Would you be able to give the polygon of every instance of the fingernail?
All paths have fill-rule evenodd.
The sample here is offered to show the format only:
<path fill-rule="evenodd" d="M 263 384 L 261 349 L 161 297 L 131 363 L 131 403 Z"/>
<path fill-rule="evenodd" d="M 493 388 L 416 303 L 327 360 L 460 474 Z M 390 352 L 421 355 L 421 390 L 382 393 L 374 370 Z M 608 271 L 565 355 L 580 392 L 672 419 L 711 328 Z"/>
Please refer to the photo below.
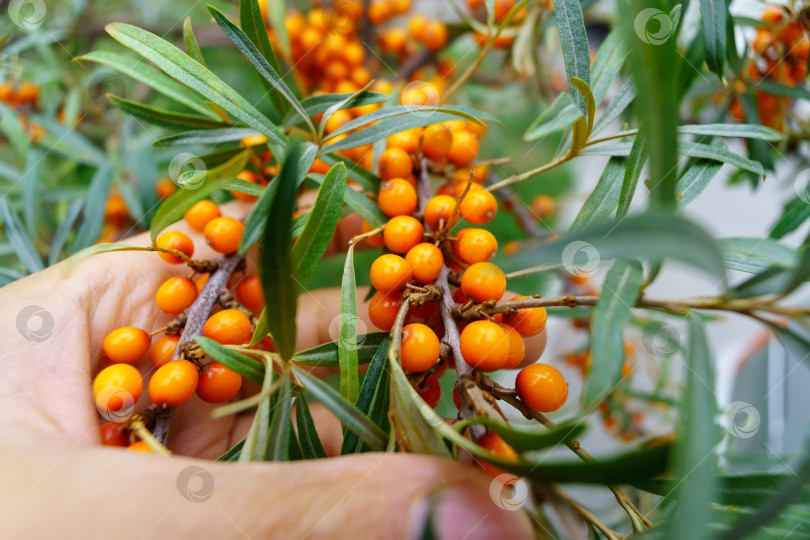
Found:
<path fill-rule="evenodd" d="M 506 538 L 518 540 L 534 538 L 530 520 L 522 505 L 508 504 L 496 504 L 490 494 L 471 487 L 452 487 L 434 494 L 421 504 L 414 512 L 415 528 L 414 537 L 424 540 L 490 540 L 494 538 Z M 500 491 L 496 489 L 496 497 L 500 497 Z"/>

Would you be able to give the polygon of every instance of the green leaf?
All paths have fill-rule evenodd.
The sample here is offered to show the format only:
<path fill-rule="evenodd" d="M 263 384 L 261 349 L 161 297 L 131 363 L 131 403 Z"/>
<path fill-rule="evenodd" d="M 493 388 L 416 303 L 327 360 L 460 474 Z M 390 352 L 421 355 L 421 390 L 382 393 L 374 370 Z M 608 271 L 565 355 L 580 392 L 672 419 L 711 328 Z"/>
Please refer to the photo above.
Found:
<path fill-rule="evenodd" d="M 343 108 L 351 108 L 364 105 L 380 103 L 389 99 L 389 95 L 381 93 L 365 91 L 358 94 L 347 93 L 339 94 L 327 94 L 307 97 L 301 101 L 301 103 L 309 117 L 326 112 L 330 108 L 336 104 L 340 103 L 344 103 Z M 297 111 L 291 110 L 286 116 L 282 124 L 285 129 L 292 127 L 303 121 Z M 351 98 L 355 97 L 346 103 L 346 98 Z"/>
<path fill-rule="evenodd" d="M 555 268 L 567 268 L 574 273 L 584 266 L 583 270 L 588 270 L 588 265 L 597 265 L 602 261 L 617 258 L 637 258 L 653 261 L 675 259 L 706 271 L 723 280 L 726 273 L 722 257 L 713 239 L 698 225 L 682 217 L 663 214 L 650 213 L 642 215 L 632 215 L 615 222 L 611 222 L 572 233 L 560 240 L 524 251 L 511 257 L 504 262 L 503 268 L 519 267 L 528 263 L 535 266 L 509 274 L 508 278 L 520 277 Z M 587 263 L 577 258 L 583 256 L 589 259 Z"/>
<path fill-rule="evenodd" d="M 782 325 L 763 319 L 762 322 L 769 327 L 787 352 L 798 360 L 805 363 L 810 362 L 810 338 L 800 324 L 794 321 L 789 321 L 786 325 Z"/>
<path fill-rule="evenodd" d="M 622 379 L 622 369 L 625 361 L 624 342 L 624 328 L 632 317 L 632 308 L 636 305 L 644 279 L 641 264 L 637 261 L 626 261 L 618 260 L 607 273 L 600 297 L 594 310 L 594 317 L 591 326 L 590 349 L 592 353 L 592 366 L 585 383 L 583 398 L 586 408 L 591 409 L 618 387 Z"/>
<path fill-rule="evenodd" d="M 628 52 L 623 42 L 621 34 L 618 29 L 613 29 L 599 46 L 599 49 L 591 69 L 591 86 L 596 103 L 599 104 L 604 100 L 610 86 L 617 75 L 621 70 L 628 55 Z"/>
<path fill-rule="evenodd" d="M 52 265 L 59 261 L 60 256 L 68 235 L 71 231 L 82 209 L 82 200 L 74 200 L 68 208 L 55 233 L 51 246 L 49 257 L 48 264 Z"/>
<path fill-rule="evenodd" d="M 292 249 L 293 264 L 292 269 L 301 288 L 305 287 L 314 273 L 331 241 L 340 217 L 347 183 L 346 167 L 340 164 L 332 167 L 325 177 L 319 189 L 318 194 L 305 227 Z"/>
<path fill-rule="evenodd" d="M 314 424 L 305 396 L 302 394 L 296 398 L 296 421 L 298 429 L 298 436 L 302 451 L 305 459 L 318 459 L 327 457 Z"/>
<path fill-rule="evenodd" d="M 241 375 L 247 379 L 257 384 L 263 384 L 265 367 L 264 364 L 230 349 L 208 338 L 199 336 L 194 339 L 212 359 L 222 364 L 229 369 Z"/>
<path fill-rule="evenodd" d="M 571 82 L 582 96 L 585 100 L 587 116 L 586 115 L 587 121 L 586 140 L 589 137 L 593 129 L 595 112 L 596 106 L 593 94 L 588 83 L 578 78 L 572 77 Z"/>
<path fill-rule="evenodd" d="M 757 139 L 767 141 L 779 141 L 785 138 L 783 134 L 773 129 L 764 126 L 753 124 L 704 124 L 702 125 L 685 125 L 678 128 L 679 133 L 683 134 L 706 135 L 724 137 L 731 137 L 753 139 Z"/>
<path fill-rule="evenodd" d="M 289 62 L 291 59 L 291 49 L 289 36 L 288 36 L 285 23 L 286 17 L 286 7 L 285 2 L 271 1 L 266 3 L 268 10 L 267 14 L 270 21 L 270 25 L 275 32 L 278 40 L 278 45 L 282 52 L 282 56 Z"/>
<path fill-rule="evenodd" d="M 202 65 L 206 67 L 206 63 L 199 45 L 193 31 L 192 25 L 190 17 L 186 16 L 183 23 L 183 37 L 185 46 L 189 56 Z"/>
<path fill-rule="evenodd" d="M 678 181 L 676 188 L 679 208 L 683 208 L 697 198 L 708 186 L 711 181 L 722 168 L 722 164 L 715 161 L 702 159 L 696 160 L 686 170 Z"/>
<path fill-rule="evenodd" d="M 357 344 L 357 329 L 356 284 L 354 268 L 354 244 L 348 248 L 346 257 L 341 285 L 341 301 L 340 324 L 338 347 L 338 351 L 340 367 L 340 393 L 350 401 L 353 402 L 357 400 L 359 383 Z"/>
<path fill-rule="evenodd" d="M 637 186 L 638 181 L 648 158 L 647 153 L 647 138 L 644 133 L 639 133 L 633 143 L 630 154 L 626 162 L 617 209 L 616 218 L 622 218 L 628 214 Z"/>
<path fill-rule="evenodd" d="M 533 141 L 538 140 L 552 133 L 564 130 L 575 122 L 575 121 L 583 116 L 570 93 L 566 92 L 561 92 L 548 109 L 541 114 L 528 128 L 523 137 L 525 141 Z"/>
<path fill-rule="evenodd" d="M 624 112 L 637 96 L 637 88 L 633 80 L 627 80 L 620 88 L 596 123 L 592 131 L 592 136 L 600 132 L 609 125 Z"/>
<path fill-rule="evenodd" d="M 337 416 L 344 426 L 354 433 L 374 450 L 385 450 L 388 438 L 385 433 L 366 416 L 329 385 L 301 368 L 292 367 L 296 376 L 307 390 L 332 412 Z"/>
<path fill-rule="evenodd" d="M 270 42 L 266 25 L 261 13 L 258 0 L 240 0 L 239 14 L 240 16 L 240 26 L 251 42 L 255 45 L 262 55 L 277 73 L 282 73 L 282 69 L 280 65 Z M 277 93 L 271 93 L 271 99 L 275 108 L 283 115 L 289 108 L 286 103 L 282 102 Z M 265 3 L 266 0 L 259 0 Z"/>
<path fill-rule="evenodd" d="M 225 188 L 229 191 L 233 191 L 259 197 L 268 189 L 263 186 L 242 180 L 237 178 L 231 181 Z"/>
<path fill-rule="evenodd" d="M 8 198 L 6 197 L 0 197 L 0 219 L 2 219 L 5 234 L 20 260 L 31 273 L 42 270 L 44 266 L 41 258 L 36 250 L 30 237 L 24 228 L 23 224 L 10 208 Z"/>
<path fill-rule="evenodd" d="M 798 100 L 810 100 L 810 91 L 804 85 L 791 86 L 787 86 L 783 84 L 765 79 L 763 79 L 753 84 L 754 89 L 765 93 L 774 94 L 792 98 Z"/>
<path fill-rule="evenodd" d="M 802 198 L 798 197 L 789 201 L 785 206 L 781 217 L 769 234 L 771 238 L 779 239 L 800 227 L 810 216 L 810 205 Z"/>
<path fill-rule="evenodd" d="M 345 157 L 335 154 L 325 154 L 318 157 L 328 165 L 332 166 L 338 163 L 342 163 L 346 166 L 348 178 L 354 181 L 367 190 L 377 192 L 381 183 L 381 179 L 377 176 L 353 161 Z"/>
<path fill-rule="evenodd" d="M 798 263 L 798 257 L 796 251 L 772 239 L 764 238 L 725 238 L 717 241 L 722 252 L 727 268 L 750 273 L 758 273 L 773 266 L 786 269 L 796 267 Z"/>
<path fill-rule="evenodd" d="M 106 203 L 112 181 L 112 171 L 108 163 L 98 168 L 91 181 L 87 193 L 83 210 L 83 219 L 72 246 L 74 252 L 89 246 L 97 240 L 103 226 Z"/>
<path fill-rule="evenodd" d="M 575 77 L 589 84 L 590 82 L 590 50 L 581 7 L 579 0 L 554 0 L 554 8 L 561 41 L 563 56 L 569 82 Z M 574 96 L 578 107 L 583 114 L 587 114 L 587 106 L 584 98 L 576 93 L 574 83 L 570 82 L 570 91 Z"/>
<path fill-rule="evenodd" d="M 347 206 L 357 213 L 374 228 L 378 228 L 389 220 L 382 212 L 377 205 L 364 194 L 353 189 L 346 189 L 344 195 L 344 201 Z M 312 174 L 308 177 L 320 184 L 323 180 L 323 176 Z"/>
<path fill-rule="evenodd" d="M 681 142 L 681 150 L 683 154 L 690 157 L 710 159 L 733 165 L 744 170 L 750 171 L 759 175 L 764 175 L 764 171 L 762 166 L 759 162 L 751 160 L 730 151 L 724 146 L 719 146 L 688 142 Z"/>
<path fill-rule="evenodd" d="M 389 339 L 386 337 L 375 352 L 367 371 L 355 405 L 358 409 L 374 421 L 373 412 L 385 411 L 385 415 L 380 415 L 381 419 L 387 417 L 389 397 L 390 375 L 387 368 L 387 359 L 389 344 Z M 363 445 L 359 439 L 354 433 L 349 432 L 345 434 L 341 450 L 341 455 L 350 454 L 360 452 Z M 382 425 L 377 421 L 381 428 L 387 427 Z"/>
<path fill-rule="evenodd" d="M 191 127 L 202 128 L 221 128 L 227 125 L 220 121 L 216 121 L 209 118 L 197 115 L 176 112 L 160 109 L 147 105 L 131 101 L 109 93 L 107 96 L 114 105 L 124 112 L 136 118 L 161 127 L 176 129 L 186 129 Z"/>
<path fill-rule="evenodd" d="M 277 126 L 263 115 L 244 98 L 209 70 L 166 41 L 147 31 L 130 25 L 119 23 L 111 23 L 106 28 L 109 34 L 124 45 L 134 50 L 159 67 L 167 74 L 200 93 L 206 98 L 246 124 L 269 138 L 267 139 L 276 145 L 275 151 L 283 150 L 287 145 L 287 139 Z"/>
<path fill-rule="evenodd" d="M 283 380 L 277 393 L 270 426 L 268 436 L 267 446 L 264 458 L 268 461 L 288 461 L 292 427 L 290 422 L 292 399 L 290 376 L 284 376 Z"/>
<path fill-rule="evenodd" d="M 678 489 L 681 495 L 668 529 L 668 537 L 673 539 L 690 538 L 708 538 L 706 526 L 711 517 L 711 503 L 714 497 L 715 477 L 717 466 L 716 446 L 720 440 L 713 421 L 717 406 L 714 396 L 714 384 L 709 350 L 702 321 L 697 315 L 691 313 L 688 317 L 690 330 L 686 394 L 682 402 L 681 418 L 685 420 L 684 428 L 679 437 L 673 459 L 677 476 L 684 479 Z"/>
<path fill-rule="evenodd" d="M 32 237 L 36 237 L 36 232 L 38 204 L 38 193 L 41 177 L 41 163 L 45 155 L 38 149 L 33 148 L 29 151 L 26 162 L 25 172 L 20 179 L 23 185 L 22 204 L 23 202 L 23 215 L 25 226 Z"/>
<path fill-rule="evenodd" d="M 303 365 L 335 368 L 340 366 L 338 354 L 338 341 L 333 341 L 303 351 L 299 351 L 294 354 L 293 359 L 296 363 Z M 364 364 L 369 362 L 373 357 L 378 348 L 387 340 L 388 334 L 383 332 L 376 332 L 359 335 L 357 339 L 358 343 L 357 349 L 358 357 L 358 363 Z"/>
<path fill-rule="evenodd" d="M 291 239 L 290 233 L 297 192 L 299 169 L 302 147 L 301 143 L 295 143 L 290 146 L 280 171 L 273 183 L 278 183 L 277 192 L 273 198 L 266 221 L 260 258 L 260 273 L 266 305 L 262 313 L 279 354 L 286 360 L 291 358 L 295 350 L 297 299 L 299 288 L 292 270 Z"/>
<path fill-rule="evenodd" d="M 221 127 L 218 129 L 206 129 L 189 131 L 171 135 L 155 140 L 153 145 L 162 148 L 193 144 L 198 144 L 213 145 L 228 142 L 238 141 L 246 137 L 257 135 L 255 130 L 249 128 Z"/>
<path fill-rule="evenodd" d="M 111 51 L 94 51 L 76 58 L 76 60 L 87 60 L 111 67 L 120 72 L 146 85 L 156 91 L 186 106 L 211 118 L 219 119 L 215 113 L 193 92 L 172 78 L 151 68 L 142 62 L 134 61 L 133 59 Z"/>
<path fill-rule="evenodd" d="M 303 117 L 312 134 L 317 133 L 315 126 L 305 112 L 299 101 L 274 68 L 239 27 L 233 23 L 215 7 L 208 5 L 208 9 L 217 23 L 245 57 L 254 67 L 259 74 Z"/>
<path fill-rule="evenodd" d="M 245 443 L 245 439 L 244 438 L 220 456 L 218 457 L 216 461 L 221 462 L 230 462 L 237 461 L 240 455 Z"/>
<path fill-rule="evenodd" d="M 270 424 L 270 420 L 272 412 L 271 401 L 271 395 L 259 403 L 248 433 L 245 439 L 245 443 L 239 455 L 238 462 L 260 461 L 264 461 L 268 446 L 268 435 Z M 273 384 L 274 378 L 274 369 L 265 369 L 262 387 L 262 392 L 269 392 Z"/>
<path fill-rule="evenodd" d="M 327 122 L 330 120 L 337 111 L 346 107 L 348 103 L 352 102 L 360 95 L 366 92 L 369 87 L 371 86 L 372 82 L 369 82 L 365 87 L 349 95 L 344 99 L 333 104 L 323 113 L 318 128 L 318 139 L 323 140 L 325 130 Z"/>
<path fill-rule="evenodd" d="M 607 221 L 610 215 L 618 205 L 621 183 L 624 173 L 624 160 L 619 158 L 610 158 L 595 188 L 588 197 L 571 225 L 570 230 L 573 231 Z"/>
<path fill-rule="evenodd" d="M 577 438 L 585 429 L 586 425 L 578 421 L 570 421 L 559 425 L 551 431 L 534 431 L 518 430 L 502 422 L 489 417 L 476 417 L 456 422 L 453 426 L 457 431 L 462 432 L 468 426 L 472 424 L 478 424 L 486 426 L 490 430 L 496 432 L 503 440 L 517 451 L 526 452 L 541 450 L 569 442 Z"/>
<path fill-rule="evenodd" d="M 727 11 L 726 0 L 700 0 L 700 8 L 702 17 L 707 66 L 722 79 L 724 75 L 724 70 L 726 55 L 726 45 L 727 31 L 726 27 Z"/>
<path fill-rule="evenodd" d="M 245 168 L 248 158 L 248 153 L 243 151 L 220 166 L 205 171 L 204 179 L 196 178 L 193 184 L 194 189 L 179 189 L 165 200 L 160 206 L 153 217 L 151 225 L 151 238 L 153 243 L 162 230 L 181 219 L 187 210 L 197 202 L 208 197 L 212 193 L 224 188 L 235 176 Z"/>

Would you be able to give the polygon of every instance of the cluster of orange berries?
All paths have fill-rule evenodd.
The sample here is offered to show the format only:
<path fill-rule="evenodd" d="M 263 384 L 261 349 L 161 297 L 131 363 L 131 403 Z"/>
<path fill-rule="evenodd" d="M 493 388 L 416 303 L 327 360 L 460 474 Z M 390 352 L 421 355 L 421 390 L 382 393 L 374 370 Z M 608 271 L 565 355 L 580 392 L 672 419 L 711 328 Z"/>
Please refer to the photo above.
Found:
<path fill-rule="evenodd" d="M 0 84 L 0 102 L 4 103 L 13 107 L 27 105 L 32 106 L 36 104 L 40 94 L 40 87 L 36 83 L 25 80 L 17 84 L 10 81 L 5 81 Z"/>
<path fill-rule="evenodd" d="M 108 196 L 105 206 L 104 220 L 105 224 L 101 231 L 97 242 L 101 243 L 108 242 L 114 242 L 122 236 L 124 227 L 131 221 L 131 216 L 126 201 L 119 191 L 115 191 Z M 160 178 L 155 185 L 155 192 L 159 199 L 162 200 L 168 197 L 176 191 L 177 187 L 174 182 L 167 178 Z"/>
<path fill-rule="evenodd" d="M 749 63 L 746 76 L 752 81 L 768 80 L 790 87 L 804 84 L 807 76 L 808 54 L 810 50 L 810 43 L 803 22 L 791 16 L 783 7 L 773 5 L 766 7 L 761 20 L 768 24 L 769 28 L 758 28 L 752 47 L 756 60 Z M 785 126 L 785 112 L 792 102 L 791 98 L 757 90 L 755 92 L 761 124 L 783 131 Z M 737 121 L 744 121 L 745 113 L 738 99 L 733 99 L 728 113 Z M 742 81 L 740 91 L 745 91 Z"/>
<path fill-rule="evenodd" d="M 241 388 L 242 376 L 218 362 L 211 361 L 203 365 L 196 359 L 175 358 L 180 337 L 166 329 L 158 330 L 164 334 L 152 343 L 152 335 L 140 328 L 126 326 L 115 330 L 106 336 L 102 345 L 104 359 L 110 364 L 97 374 L 93 382 L 93 394 L 98 410 L 110 417 L 121 415 L 140 398 L 144 385 L 141 372 L 132 365 L 148 355 L 154 370 L 147 386 L 149 399 L 154 405 L 162 407 L 177 407 L 185 403 L 195 394 L 207 403 L 220 403 L 230 400 Z M 245 309 L 228 307 L 211 314 L 203 326 L 202 335 L 224 345 L 244 345 L 252 338 L 252 320 L 247 313 L 261 309 L 265 303 L 258 275 L 244 275 L 232 288 L 237 301 Z M 194 229 L 203 232 L 207 243 L 218 253 L 231 254 L 237 250 L 244 230 L 243 224 L 234 218 L 222 216 L 219 207 L 209 199 L 195 203 L 186 213 L 184 219 Z M 156 306 L 167 314 L 180 314 L 192 306 L 208 280 L 208 274 L 202 274 L 193 279 L 183 276 L 173 276 L 158 287 L 155 297 Z M 167 231 L 158 236 L 155 245 L 159 248 L 178 251 L 190 259 L 194 252 L 194 243 L 188 235 L 178 231 Z M 101 431 L 103 444 L 130 447 L 135 450 L 145 450 L 143 443 L 130 445 L 124 422 L 111 422 L 103 425 Z M 185 258 L 162 250 L 159 256 L 168 264 L 182 264 Z"/>

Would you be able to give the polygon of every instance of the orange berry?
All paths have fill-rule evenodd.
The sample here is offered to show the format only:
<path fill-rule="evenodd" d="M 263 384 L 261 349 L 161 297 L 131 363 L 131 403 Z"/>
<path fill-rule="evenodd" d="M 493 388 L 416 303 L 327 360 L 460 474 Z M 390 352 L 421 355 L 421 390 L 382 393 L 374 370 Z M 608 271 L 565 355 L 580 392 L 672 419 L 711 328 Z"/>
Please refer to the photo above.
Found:
<path fill-rule="evenodd" d="M 496 254 L 498 247 L 497 240 L 493 234 L 486 230 L 482 229 L 473 228 L 471 229 L 464 229 L 457 234 L 458 240 L 457 245 L 457 257 L 462 261 L 468 264 L 472 264 L 490 261 Z"/>
<path fill-rule="evenodd" d="M 167 334 L 159 338 L 152 346 L 150 350 L 150 360 L 155 367 L 159 367 L 171 361 L 179 342 L 179 336 Z"/>
<path fill-rule="evenodd" d="M 414 246 L 422 242 L 424 227 L 420 221 L 410 216 L 396 216 L 389 220 L 384 229 L 383 234 L 386 246 L 392 251 L 396 253 L 406 253 Z"/>
<path fill-rule="evenodd" d="M 228 368 L 216 361 L 212 361 L 204 366 L 199 378 L 196 389 L 197 395 L 204 401 L 210 403 L 221 403 L 227 401 L 236 395 L 241 388 L 242 380 L 241 375 Z"/>
<path fill-rule="evenodd" d="M 105 214 L 104 218 L 106 222 L 121 227 L 129 218 L 129 214 L 126 203 L 122 196 L 117 194 L 111 194 L 107 200 L 105 208 Z"/>
<path fill-rule="evenodd" d="M 489 223 L 495 216 L 497 212 L 497 200 L 490 192 L 483 189 L 477 189 L 469 191 L 462 201 L 460 207 L 460 215 L 471 224 L 482 225 Z"/>
<path fill-rule="evenodd" d="M 96 405 L 99 410 L 114 413 L 133 405 L 139 398 L 142 392 L 143 383 L 140 371 L 128 364 L 114 364 L 106 368 L 97 374 L 93 382 L 93 394 Z"/>
<path fill-rule="evenodd" d="M 222 215 L 217 204 L 210 200 L 205 199 L 195 203 L 184 215 L 185 221 L 195 230 L 202 232 L 207 224 L 212 220 Z"/>
<path fill-rule="evenodd" d="M 129 435 L 122 429 L 124 425 L 123 423 L 109 421 L 99 426 L 102 445 L 107 446 L 127 447 L 129 444 Z"/>
<path fill-rule="evenodd" d="M 403 368 L 415 372 L 422 372 L 428 370 L 438 362 L 440 353 L 440 342 L 434 331 L 429 327 L 420 323 L 413 323 L 404 327 L 402 331 L 401 363 Z"/>
<path fill-rule="evenodd" d="M 395 14 L 392 6 L 389 2 L 382 0 L 376 0 L 369 5 L 367 15 L 369 22 L 376 26 L 383 24 L 391 17 Z"/>
<path fill-rule="evenodd" d="M 470 366 L 483 371 L 494 371 L 505 367 L 510 357 L 510 339 L 504 329 L 494 322 L 483 320 L 470 322 L 460 333 L 460 347 L 463 358 Z"/>
<path fill-rule="evenodd" d="M 0 102 L 12 104 L 16 99 L 16 91 L 12 82 L 8 81 L 3 81 L 0 85 Z"/>
<path fill-rule="evenodd" d="M 429 243 L 420 243 L 409 250 L 406 255 L 405 259 L 411 267 L 413 278 L 422 283 L 429 283 L 435 280 L 441 271 L 444 259 L 441 250 L 433 244 Z"/>
<path fill-rule="evenodd" d="M 361 43 L 357 41 L 347 42 L 340 52 L 343 59 L 346 63 L 352 66 L 361 67 L 366 55 L 365 50 Z"/>
<path fill-rule="evenodd" d="M 372 264 L 370 270 L 370 278 L 372 286 L 378 291 L 385 293 L 395 292 L 401 289 L 412 277 L 412 271 L 410 266 L 405 259 L 397 255 L 389 254 L 384 254 L 376 259 Z"/>
<path fill-rule="evenodd" d="M 197 289 L 198 294 L 201 293 L 209 278 L 211 274 L 207 273 L 196 276 L 193 280 Z"/>
<path fill-rule="evenodd" d="M 426 24 L 421 33 L 421 41 L 429 51 L 436 51 L 442 48 L 446 43 L 448 39 L 448 31 L 446 26 L 440 21 L 431 21 Z"/>
<path fill-rule="evenodd" d="M 412 39 L 422 42 L 425 32 L 425 31 L 429 22 L 428 18 L 422 14 L 416 14 L 409 19 L 408 26 L 408 33 Z"/>
<path fill-rule="evenodd" d="M 485 0 L 467 0 L 467 4 L 470 10 L 474 12 L 485 5 Z"/>
<path fill-rule="evenodd" d="M 430 407 L 435 409 L 439 402 L 441 397 L 441 387 L 436 374 L 432 374 L 426 377 L 425 377 L 421 384 L 415 387 L 414 388 L 420 396 Z"/>
<path fill-rule="evenodd" d="M 394 27 L 386 30 L 380 35 L 379 40 L 380 48 L 384 51 L 394 54 L 402 54 L 406 52 L 408 38 L 406 32 L 403 28 Z"/>
<path fill-rule="evenodd" d="M 187 257 L 191 257 L 194 252 L 194 244 L 190 237 L 184 233 L 177 231 L 169 231 L 161 234 L 157 239 L 155 243 L 157 247 L 176 250 L 184 253 Z M 165 261 L 171 264 L 179 264 L 185 262 L 181 258 L 172 254 L 160 252 L 160 257 Z"/>
<path fill-rule="evenodd" d="M 253 184 L 259 184 L 257 176 L 251 170 L 244 170 L 235 176 L 238 179 Z M 230 191 L 231 195 L 238 200 L 246 202 L 251 202 L 256 201 L 259 197 L 236 191 Z"/>
<path fill-rule="evenodd" d="M 204 228 L 204 235 L 208 244 L 217 252 L 225 254 L 230 254 L 236 252 L 239 246 L 244 230 L 244 225 L 238 220 L 231 217 L 218 217 L 210 221 Z"/>
<path fill-rule="evenodd" d="M 418 150 L 423 129 L 421 127 L 417 127 L 393 134 L 387 138 L 387 149 L 400 149 L 410 154 L 415 154 Z"/>
<path fill-rule="evenodd" d="M 22 81 L 19 86 L 17 93 L 17 100 L 22 103 L 33 103 L 37 101 L 40 93 L 40 89 L 39 85 L 30 81 Z"/>
<path fill-rule="evenodd" d="M 159 309 L 167 313 L 173 314 L 177 314 L 181 313 L 191 306 L 197 297 L 197 286 L 188 278 L 180 276 L 174 276 L 165 281 L 159 288 L 156 294 L 156 303 Z"/>
<path fill-rule="evenodd" d="M 458 167 L 462 167 L 466 166 L 470 163 L 477 157 L 479 150 L 479 141 L 473 134 L 465 130 L 460 131 L 454 131 L 452 139 L 452 144 L 450 150 L 447 155 L 447 159 L 454 165 Z"/>
<path fill-rule="evenodd" d="M 405 150 L 398 148 L 389 148 L 381 154 L 378 164 L 380 176 L 383 180 L 389 180 L 393 178 L 403 178 L 412 174 L 413 168 L 413 163 L 410 156 Z"/>
<path fill-rule="evenodd" d="M 546 309 L 542 307 L 536 307 L 534 308 L 526 308 L 518 309 L 516 314 L 505 314 L 504 318 L 504 322 L 515 328 L 522 337 L 530 337 L 538 334 L 545 328 L 547 317 Z M 519 300 L 527 298 L 526 296 L 517 296 L 511 300 Z"/>
<path fill-rule="evenodd" d="M 531 202 L 531 210 L 541 219 L 546 219 L 551 217 L 556 212 L 556 204 L 553 198 L 548 195 L 542 194 L 535 197 Z"/>
<path fill-rule="evenodd" d="M 352 120 L 353 118 L 350 112 L 344 109 L 342 109 L 335 112 L 327 121 L 324 128 L 326 133 L 332 133 Z"/>
<path fill-rule="evenodd" d="M 127 450 L 141 452 L 149 453 L 153 453 L 153 450 L 143 441 L 137 441 L 127 447 Z"/>
<path fill-rule="evenodd" d="M 499 22 L 505 18 L 514 7 L 516 4 L 516 0 L 495 0 L 494 11 L 495 19 Z"/>
<path fill-rule="evenodd" d="M 249 274 L 242 279 L 236 286 L 235 291 L 237 300 L 245 307 L 250 310 L 259 310 L 264 306 L 265 302 L 261 281 L 258 275 L 254 274 Z"/>
<path fill-rule="evenodd" d="M 485 135 L 486 131 L 486 125 L 483 125 L 476 122 L 469 121 L 466 125 L 466 129 L 471 133 L 479 138 Z"/>
<path fill-rule="evenodd" d="M 410 183 L 400 178 L 394 178 L 381 183 L 378 199 L 378 204 L 383 213 L 390 217 L 410 215 L 414 212 L 417 206 L 417 195 L 416 191 Z"/>
<path fill-rule="evenodd" d="M 500 300 L 506 289 L 506 280 L 505 275 L 501 269 L 494 264 L 487 262 L 480 262 L 472 265 L 463 272 L 461 283 L 461 287 L 464 294 L 468 297 L 477 302 L 483 302 L 487 300 Z"/>
<path fill-rule="evenodd" d="M 424 155 L 429 159 L 435 161 L 445 159 L 452 148 L 453 140 L 453 134 L 445 124 L 433 124 L 424 129 L 422 136 L 421 148 Z"/>
<path fill-rule="evenodd" d="M 374 325 L 381 330 L 386 331 L 390 331 L 393 326 L 401 304 L 401 298 L 393 295 L 378 292 L 370 299 L 368 307 L 368 312 L 369 318 Z"/>
<path fill-rule="evenodd" d="M 517 367 L 523 362 L 525 355 L 525 344 L 521 335 L 514 328 L 507 324 L 500 323 L 499 325 L 506 333 L 509 339 L 509 356 L 504 367 L 506 369 L 512 369 Z"/>
<path fill-rule="evenodd" d="M 251 324 L 250 320 L 247 315 L 236 309 L 224 309 L 210 316 L 204 325 L 203 330 L 203 336 L 207 337 L 222 344 L 229 344 L 240 345 L 249 341 L 252 335 Z"/>
<path fill-rule="evenodd" d="M 364 87 L 370 82 L 372 78 L 372 73 L 364 66 L 360 65 L 352 68 L 350 74 L 351 81 L 356 85 L 360 87 Z"/>
<path fill-rule="evenodd" d="M 558 410 L 566 401 L 568 394 L 567 384 L 562 374 L 555 368 L 546 364 L 536 363 L 523 368 L 516 377 L 516 390 L 521 400 L 531 408 L 540 412 L 552 412 Z"/>
<path fill-rule="evenodd" d="M 438 230 L 441 222 L 445 226 L 451 221 L 451 217 L 455 217 L 449 227 L 454 226 L 458 220 L 458 215 L 453 216 L 456 205 L 456 199 L 448 195 L 437 195 L 428 200 L 425 206 L 424 215 L 424 219 L 427 225 L 433 229 Z"/>
<path fill-rule="evenodd" d="M 174 182 L 166 178 L 158 180 L 155 186 L 155 191 L 158 198 L 162 200 L 167 198 L 173 194 L 176 191 L 177 187 Z"/>
<path fill-rule="evenodd" d="M 199 378 L 198 368 L 190 361 L 183 359 L 179 359 L 164 365 L 156 370 L 149 381 L 148 392 L 151 402 L 159 406 L 167 405 L 173 407 L 177 407 L 185 403 L 195 392 Z"/>
<path fill-rule="evenodd" d="M 495 432 L 489 431 L 479 439 L 476 444 L 498 456 L 502 460 L 512 462 L 518 462 L 518 456 L 514 449 L 509 445 Z M 479 467 L 492 476 L 496 477 L 506 472 L 491 464 L 480 458 L 475 457 L 475 462 Z"/>
<path fill-rule="evenodd" d="M 380 233 L 365 238 L 366 242 L 372 247 L 382 247 L 385 243 L 382 234 L 378 234 Z M 361 233 L 364 234 L 369 232 L 374 229 L 368 222 L 364 220 L 361 226 Z"/>
<path fill-rule="evenodd" d="M 103 351 L 111 363 L 125 363 L 130 364 L 140 359 L 149 349 L 151 339 L 148 333 L 141 329 L 133 327 L 122 327 L 113 331 L 105 337 L 102 346 Z"/>

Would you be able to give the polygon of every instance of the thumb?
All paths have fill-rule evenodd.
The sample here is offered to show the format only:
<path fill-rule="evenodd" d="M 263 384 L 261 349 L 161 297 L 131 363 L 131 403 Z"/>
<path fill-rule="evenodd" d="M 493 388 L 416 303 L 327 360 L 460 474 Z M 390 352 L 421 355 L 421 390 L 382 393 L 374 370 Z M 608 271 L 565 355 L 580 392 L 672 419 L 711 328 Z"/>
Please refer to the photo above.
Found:
<path fill-rule="evenodd" d="M 238 537 L 333 538 L 338 537 L 488 539 L 495 537 L 520 539 L 533 537 L 529 518 L 523 510 L 507 511 L 495 504 L 490 496 L 491 479 L 468 466 L 427 456 L 379 453 L 293 463 L 219 463 L 175 457 L 171 459 L 106 448 L 67 449 L 69 459 L 52 454 L 47 463 L 31 454 L 16 456 L 11 488 L 27 495 L 18 499 L 5 513 L 4 530 L 30 535 L 32 527 L 54 531 L 89 527 L 107 537 Z M 66 504 L 59 500 L 66 486 L 71 486 L 71 499 L 81 504 Z M 44 507 L 48 509 L 48 520 L 36 519 Z M 25 471 L 33 477 L 26 481 L 18 475 Z M 39 461 L 23 467 L 20 461 Z"/>

